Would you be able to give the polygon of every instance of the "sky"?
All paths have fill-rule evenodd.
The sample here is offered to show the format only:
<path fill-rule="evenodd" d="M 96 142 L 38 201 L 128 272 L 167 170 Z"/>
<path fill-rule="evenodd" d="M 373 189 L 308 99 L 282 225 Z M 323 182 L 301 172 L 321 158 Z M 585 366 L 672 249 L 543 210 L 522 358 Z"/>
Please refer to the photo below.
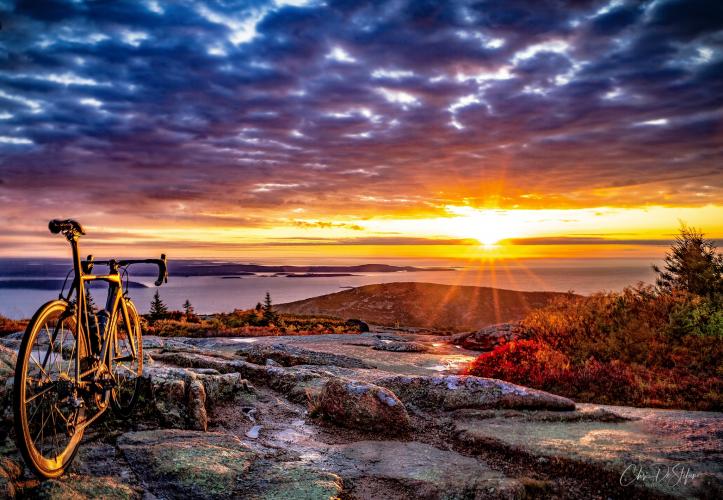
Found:
<path fill-rule="evenodd" d="M 86 226 L 84 244 L 98 255 L 140 255 L 162 251 L 178 257 L 219 257 L 260 261 L 358 259 L 435 259 L 591 257 L 608 258 L 660 256 L 682 220 L 704 230 L 711 238 L 723 238 L 723 2 L 691 0 L 621 1 L 313 1 L 149 1 L 0 1 L 0 255 L 67 255 L 63 240 L 46 232 L 48 219 L 74 217 Z"/>

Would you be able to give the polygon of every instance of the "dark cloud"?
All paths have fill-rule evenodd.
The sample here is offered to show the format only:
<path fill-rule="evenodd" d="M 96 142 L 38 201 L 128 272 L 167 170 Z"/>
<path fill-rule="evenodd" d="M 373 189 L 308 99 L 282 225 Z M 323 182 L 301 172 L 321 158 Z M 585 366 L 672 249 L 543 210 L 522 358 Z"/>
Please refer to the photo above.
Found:
<path fill-rule="evenodd" d="M 591 23 L 591 28 L 594 34 L 608 36 L 614 35 L 634 24 L 640 17 L 643 13 L 644 9 L 642 4 L 634 3 L 626 5 L 619 5 L 600 15 L 594 17 Z"/>
<path fill-rule="evenodd" d="M 39 219 L 58 214 L 85 214 L 98 224 L 112 215 L 228 224 L 230 212 L 240 219 L 302 207 L 323 218 L 331 214 L 363 216 L 376 212 L 431 211 L 464 198 L 482 203 L 493 194 L 507 206 L 535 206 L 525 193 L 542 193 L 555 207 L 668 203 L 698 205 L 723 196 L 721 109 L 723 105 L 723 9 L 717 2 L 661 0 L 653 2 L 465 1 L 314 2 L 299 6 L 267 1 L 222 2 L 136 0 L 108 2 L 19 1 L 4 9 L 0 61 L 0 212 L 7 220 L 21 220 L 23 211 Z M 613 190 L 632 183 L 646 187 L 635 193 Z M 498 193 L 486 192 L 489 183 L 498 186 Z M 603 190 L 611 193 L 604 199 L 592 194 Z"/>

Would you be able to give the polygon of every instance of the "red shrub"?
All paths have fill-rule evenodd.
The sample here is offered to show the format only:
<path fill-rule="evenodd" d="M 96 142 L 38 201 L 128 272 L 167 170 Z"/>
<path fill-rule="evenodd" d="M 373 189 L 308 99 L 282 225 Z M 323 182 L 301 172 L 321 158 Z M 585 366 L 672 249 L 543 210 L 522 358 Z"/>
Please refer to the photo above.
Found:
<path fill-rule="evenodd" d="M 672 408 L 683 408 L 703 410 L 720 410 L 723 388 L 720 377 L 708 377 L 692 374 L 683 367 L 669 369 L 650 367 L 627 363 L 621 360 L 601 361 L 591 357 L 582 363 L 572 364 L 565 354 L 538 340 L 520 340 L 501 345 L 492 351 L 481 355 L 467 367 L 467 374 L 500 379 L 566 396 L 580 402 Z"/>
<path fill-rule="evenodd" d="M 569 361 L 565 355 L 541 342 L 533 340 L 520 340 L 499 345 L 492 351 L 481 355 L 472 363 L 468 369 L 469 374 L 485 377 L 503 379 L 515 383 L 538 387 L 547 386 L 550 379 L 557 378 L 558 373 L 569 369 Z"/>

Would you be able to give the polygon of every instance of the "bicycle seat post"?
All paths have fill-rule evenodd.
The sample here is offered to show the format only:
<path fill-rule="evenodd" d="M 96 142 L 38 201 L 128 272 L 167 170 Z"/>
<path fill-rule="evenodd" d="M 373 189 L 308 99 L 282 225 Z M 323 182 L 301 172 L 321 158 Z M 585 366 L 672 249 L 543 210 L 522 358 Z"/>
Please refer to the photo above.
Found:
<path fill-rule="evenodd" d="M 82 265 L 81 264 L 81 260 L 78 241 L 79 238 L 76 234 L 73 238 L 67 237 L 71 245 L 73 257 L 74 268 L 76 276 L 80 277 L 84 274 Z"/>
<path fill-rule="evenodd" d="M 70 219 L 63 220 L 55 219 L 49 222 L 48 226 L 51 233 L 55 234 L 62 233 L 70 243 L 72 248 L 74 269 L 77 278 L 79 278 L 83 273 L 79 251 L 78 242 L 80 236 L 86 234 L 83 228 L 77 221 Z"/>

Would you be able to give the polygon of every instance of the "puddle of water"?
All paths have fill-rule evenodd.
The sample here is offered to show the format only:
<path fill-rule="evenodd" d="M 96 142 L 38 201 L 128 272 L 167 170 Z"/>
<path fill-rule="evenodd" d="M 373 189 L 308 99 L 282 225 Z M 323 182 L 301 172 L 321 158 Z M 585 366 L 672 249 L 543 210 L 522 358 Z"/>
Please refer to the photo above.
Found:
<path fill-rule="evenodd" d="M 432 343 L 432 346 L 435 347 L 439 347 L 443 344 L 441 343 Z"/>
<path fill-rule="evenodd" d="M 273 434 L 271 440 L 284 447 L 297 452 L 301 460 L 307 462 L 320 462 L 324 457 L 324 451 L 319 449 L 320 443 L 315 442 L 313 438 L 315 433 L 313 428 L 306 424 L 305 420 L 301 419 L 296 419 L 291 422 L 291 426 Z"/>
<path fill-rule="evenodd" d="M 275 434 L 274 438 L 280 441 L 289 442 L 296 442 L 296 443 L 307 440 L 309 437 L 309 433 L 300 432 L 295 429 L 287 428 L 282 431 Z"/>
<path fill-rule="evenodd" d="M 310 451 L 303 452 L 300 454 L 300 458 L 305 461 L 311 462 L 315 462 L 321 460 L 323 457 L 321 453 L 317 451 Z"/>
<path fill-rule="evenodd" d="M 451 357 L 451 359 L 447 359 L 441 358 L 439 364 L 424 367 L 439 372 L 453 372 L 455 373 L 459 371 L 461 367 L 470 362 L 474 359 L 474 357 L 468 356 L 458 356 L 456 355 Z"/>
<path fill-rule="evenodd" d="M 260 425 L 255 425 L 245 433 L 246 437 L 253 439 L 257 439 L 259 437 L 259 433 L 262 426 Z"/>
<path fill-rule="evenodd" d="M 391 340 L 383 339 L 382 338 L 381 342 L 387 344 L 392 342 Z"/>
<path fill-rule="evenodd" d="M 243 343 L 251 343 L 256 342 L 259 340 L 256 338 L 231 338 L 233 339 L 228 339 L 231 340 L 232 342 Z"/>

